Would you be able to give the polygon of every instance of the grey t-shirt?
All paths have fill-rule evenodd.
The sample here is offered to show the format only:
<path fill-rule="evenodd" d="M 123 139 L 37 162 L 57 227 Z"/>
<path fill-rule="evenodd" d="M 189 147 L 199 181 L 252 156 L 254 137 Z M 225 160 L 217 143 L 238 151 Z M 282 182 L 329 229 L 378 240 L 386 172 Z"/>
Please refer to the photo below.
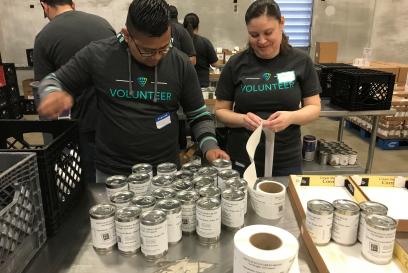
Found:
<path fill-rule="evenodd" d="M 251 48 L 232 56 L 222 71 L 216 90 L 217 99 L 234 102 L 234 112 L 245 114 L 249 112 L 253 112 L 265 120 L 273 113 L 277 111 L 293 111 L 298 110 L 302 99 L 311 96 L 319 94 L 321 89 L 317 75 L 312 62 L 307 54 L 295 48 L 290 48 L 285 53 L 281 53 L 273 59 L 267 60 L 257 57 Z M 301 166 L 301 140 L 300 125 L 290 125 L 287 129 L 276 134 L 275 145 L 274 168 L 288 168 Z M 245 145 L 251 132 L 243 128 L 230 129 L 228 139 L 227 150 L 232 158 L 244 164 L 249 164 L 249 159 L 245 150 Z M 256 153 L 256 160 L 262 163 L 264 156 L 263 140 Z"/>
<path fill-rule="evenodd" d="M 180 23 L 172 21 L 171 25 L 172 45 L 177 48 L 188 56 L 190 57 L 196 55 L 196 52 L 194 46 L 193 41 L 190 35 L 186 29 Z"/>

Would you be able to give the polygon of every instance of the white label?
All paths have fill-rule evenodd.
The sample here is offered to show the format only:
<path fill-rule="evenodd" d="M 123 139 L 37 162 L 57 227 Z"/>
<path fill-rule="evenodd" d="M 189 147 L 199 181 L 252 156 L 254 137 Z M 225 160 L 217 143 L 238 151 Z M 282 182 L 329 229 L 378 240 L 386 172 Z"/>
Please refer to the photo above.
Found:
<path fill-rule="evenodd" d="M 157 129 L 159 129 L 163 128 L 171 123 L 170 113 L 168 112 L 161 115 L 156 118 L 156 125 Z"/>
<path fill-rule="evenodd" d="M 332 239 L 338 243 L 346 245 L 350 245 L 355 243 L 357 238 L 357 233 L 359 222 L 359 214 L 354 215 L 350 216 L 341 214 L 335 211 L 334 214 L 332 234 Z"/>
<path fill-rule="evenodd" d="M 167 220 L 162 223 L 152 226 L 144 225 L 140 223 L 141 246 L 141 250 L 145 256 L 146 255 L 150 256 L 163 254 L 168 249 L 167 226 Z"/>
<path fill-rule="evenodd" d="M 116 237 L 115 228 L 114 217 L 110 217 L 106 219 L 90 219 L 91 225 L 92 236 L 93 246 L 96 248 L 100 248 L 102 249 L 111 247 L 116 244 Z"/>
<path fill-rule="evenodd" d="M 140 222 L 138 219 L 133 221 L 127 222 L 123 222 L 115 221 L 116 227 L 116 234 L 117 238 L 118 248 L 121 251 L 127 252 L 131 252 L 135 251 L 140 248 Z"/>
<path fill-rule="evenodd" d="M 190 204 L 192 205 L 182 205 L 182 225 L 181 227 L 183 232 L 191 232 L 195 231 L 196 227 L 196 205 L 194 204 Z"/>
<path fill-rule="evenodd" d="M 178 242 L 181 238 L 182 237 L 181 224 L 182 215 L 181 217 L 181 210 L 180 212 L 172 214 L 168 214 L 167 216 L 168 234 L 168 242 L 170 243 L 174 243 Z"/>
<path fill-rule="evenodd" d="M 206 238 L 214 238 L 219 236 L 221 232 L 221 207 L 218 208 L 214 210 L 209 210 L 203 209 L 197 206 L 196 211 L 197 220 L 197 224 L 196 231 L 199 236 Z"/>
<path fill-rule="evenodd" d="M 135 193 L 135 196 L 142 196 L 147 194 L 150 187 L 150 180 L 147 182 L 142 184 L 130 183 L 129 184 L 129 190 Z"/>
<path fill-rule="evenodd" d="M 281 83 L 291 82 L 295 81 L 296 78 L 295 73 L 294 71 L 289 71 L 280 73 L 277 74 L 278 82 Z"/>
<path fill-rule="evenodd" d="M 359 223 L 358 236 L 358 241 L 363 242 L 363 239 L 365 235 L 365 227 L 366 229 L 365 222 L 365 218 L 366 214 L 365 216 L 362 212 L 360 215 Z"/>
<path fill-rule="evenodd" d="M 114 193 L 123 191 L 127 191 L 128 189 L 128 184 L 125 185 L 125 186 L 118 188 L 113 189 L 109 188 L 106 188 L 106 192 L 108 197 L 109 200 L 110 198 Z"/>
<path fill-rule="evenodd" d="M 390 230 L 378 230 L 370 226 L 366 225 L 365 236 L 362 243 L 362 253 L 369 259 L 377 263 L 385 263 L 389 262 L 392 258 L 395 239 L 396 229 Z"/>
<path fill-rule="evenodd" d="M 309 233 L 312 239 L 315 244 L 326 244 L 330 241 L 331 237 L 331 233 L 333 221 L 333 214 L 325 215 L 320 215 L 313 213 L 308 210 L 307 209 L 306 216 L 306 226 Z"/>
<path fill-rule="evenodd" d="M 221 206 L 222 214 L 221 212 L 222 220 L 222 224 L 226 226 L 234 228 L 241 227 L 243 226 L 244 222 L 243 205 L 244 199 L 239 201 L 230 201 L 223 198 L 222 199 Z"/>
<path fill-rule="evenodd" d="M 251 203 L 256 213 L 260 216 L 267 219 L 279 219 L 283 216 L 284 212 L 285 198 L 285 191 L 283 191 L 279 194 L 272 195 L 263 193 L 264 192 L 251 190 L 250 193 Z"/>

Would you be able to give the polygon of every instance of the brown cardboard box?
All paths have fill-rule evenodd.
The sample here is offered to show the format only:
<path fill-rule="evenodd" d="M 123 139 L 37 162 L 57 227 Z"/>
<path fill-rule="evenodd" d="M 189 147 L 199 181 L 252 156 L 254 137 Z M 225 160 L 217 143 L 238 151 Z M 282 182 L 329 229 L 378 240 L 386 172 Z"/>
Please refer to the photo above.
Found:
<path fill-rule="evenodd" d="M 404 86 L 406 84 L 408 71 L 408 64 L 401 64 L 400 67 L 399 75 L 398 77 L 397 84 L 400 85 Z"/>
<path fill-rule="evenodd" d="M 391 73 L 395 74 L 395 81 L 396 83 L 399 75 L 400 69 L 400 68 L 397 64 L 389 63 L 378 61 L 371 61 L 370 64 L 369 69 L 377 70 Z"/>
<path fill-rule="evenodd" d="M 338 43 L 336 42 L 316 42 L 315 59 L 315 63 L 336 63 L 337 61 L 337 55 Z"/>
<path fill-rule="evenodd" d="M 32 87 L 29 85 L 35 80 L 33 79 L 26 79 L 22 81 L 23 91 L 24 97 L 27 99 L 33 99 L 33 94 Z"/>

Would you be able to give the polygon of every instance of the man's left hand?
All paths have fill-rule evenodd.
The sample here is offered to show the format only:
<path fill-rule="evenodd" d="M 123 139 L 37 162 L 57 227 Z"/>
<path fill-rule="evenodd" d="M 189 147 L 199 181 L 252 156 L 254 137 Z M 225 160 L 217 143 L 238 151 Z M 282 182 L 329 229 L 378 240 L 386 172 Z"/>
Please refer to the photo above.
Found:
<path fill-rule="evenodd" d="M 206 159 L 210 162 L 211 162 L 219 158 L 221 158 L 229 160 L 230 158 L 228 154 L 222 150 L 220 149 L 210 149 L 212 150 L 208 150 L 206 154 Z"/>

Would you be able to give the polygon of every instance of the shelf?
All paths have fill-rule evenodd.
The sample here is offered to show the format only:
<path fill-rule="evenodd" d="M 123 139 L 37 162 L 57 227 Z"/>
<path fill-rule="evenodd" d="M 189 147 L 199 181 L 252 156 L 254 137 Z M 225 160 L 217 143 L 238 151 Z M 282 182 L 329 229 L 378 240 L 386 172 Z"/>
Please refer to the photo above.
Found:
<path fill-rule="evenodd" d="M 358 165 L 348 166 L 335 166 L 335 167 L 328 165 L 321 165 L 314 161 L 303 161 L 303 174 L 345 174 L 349 175 L 354 174 L 365 173 L 365 169 L 362 167 Z"/>
<path fill-rule="evenodd" d="M 349 111 L 337 106 L 333 105 L 327 100 L 321 100 L 321 108 L 320 117 L 337 117 L 358 116 L 374 116 L 393 115 L 397 112 L 396 111 L 395 109 L 385 110 L 375 110 L 353 111 Z"/>

